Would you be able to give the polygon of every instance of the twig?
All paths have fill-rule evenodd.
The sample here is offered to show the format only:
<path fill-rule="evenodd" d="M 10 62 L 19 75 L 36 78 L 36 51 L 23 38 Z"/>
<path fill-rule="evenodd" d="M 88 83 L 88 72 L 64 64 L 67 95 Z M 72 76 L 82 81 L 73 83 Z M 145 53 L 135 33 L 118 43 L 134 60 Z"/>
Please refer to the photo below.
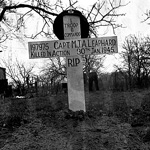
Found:
<path fill-rule="evenodd" d="M 50 12 L 40 7 L 36 6 L 34 6 L 26 4 L 21 4 L 13 6 L 8 6 L 4 7 L 0 15 L 0 20 L 1 22 L 4 18 L 4 15 L 7 10 L 17 9 L 18 8 L 26 8 L 26 7 L 31 9 L 35 11 L 36 10 L 38 10 L 43 11 L 43 12 L 53 16 L 57 16 L 58 14 Z"/>

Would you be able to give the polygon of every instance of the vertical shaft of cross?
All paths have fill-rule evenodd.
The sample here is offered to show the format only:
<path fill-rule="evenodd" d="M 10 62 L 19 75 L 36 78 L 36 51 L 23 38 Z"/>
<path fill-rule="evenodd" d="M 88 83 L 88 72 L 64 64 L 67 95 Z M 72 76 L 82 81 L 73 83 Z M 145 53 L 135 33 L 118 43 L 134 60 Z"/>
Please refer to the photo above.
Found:
<path fill-rule="evenodd" d="M 66 57 L 67 65 L 67 75 L 68 87 L 68 91 L 69 109 L 71 109 L 73 111 L 78 111 L 83 110 L 84 112 L 86 111 L 85 104 L 84 84 L 83 75 L 83 67 L 82 60 L 81 56 L 77 55 L 78 56 L 72 56 Z M 73 39 L 77 39 L 81 38 L 80 20 L 81 19 L 77 16 L 65 16 L 63 17 L 64 29 L 64 36 L 65 40 Z"/>

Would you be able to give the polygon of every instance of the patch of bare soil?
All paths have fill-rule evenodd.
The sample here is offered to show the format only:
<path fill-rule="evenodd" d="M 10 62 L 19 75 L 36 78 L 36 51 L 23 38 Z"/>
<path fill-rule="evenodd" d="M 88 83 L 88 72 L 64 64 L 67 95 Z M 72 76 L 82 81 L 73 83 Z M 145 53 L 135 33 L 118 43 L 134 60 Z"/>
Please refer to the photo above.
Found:
<path fill-rule="evenodd" d="M 39 97 L 30 99 L 18 100 L 15 99 L 7 100 L 1 104 L 0 109 L 1 124 L 0 125 L 0 150 L 62 150 L 130 150 L 146 150 L 150 149 L 149 143 L 150 139 L 149 114 L 145 114 L 149 112 L 148 101 L 150 100 L 150 96 L 149 92 L 140 92 L 139 91 L 137 95 L 135 91 L 131 92 L 121 92 L 101 91 L 99 92 L 89 93 L 88 97 L 86 97 L 87 110 L 85 114 L 83 111 L 73 112 L 68 109 L 67 95 L 64 94 L 56 96 L 50 97 Z M 141 113 L 138 113 L 140 109 Z M 134 121 L 137 124 L 133 124 Z"/>

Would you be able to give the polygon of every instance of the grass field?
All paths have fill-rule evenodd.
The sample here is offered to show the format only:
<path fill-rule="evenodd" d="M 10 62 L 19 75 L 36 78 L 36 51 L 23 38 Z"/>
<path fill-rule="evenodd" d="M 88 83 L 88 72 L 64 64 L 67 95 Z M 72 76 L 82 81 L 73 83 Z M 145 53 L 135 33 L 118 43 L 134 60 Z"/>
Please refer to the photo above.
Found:
<path fill-rule="evenodd" d="M 86 113 L 80 111 L 75 113 L 68 110 L 68 100 L 66 94 L 61 94 L 54 96 L 36 97 L 29 99 L 6 99 L 0 101 L 0 150 L 60 150 L 108 150 L 146 150 L 150 149 L 149 140 L 150 142 L 150 130 L 149 113 L 150 89 L 144 90 L 136 90 L 123 92 L 101 91 L 86 93 Z M 142 110 L 140 106 L 143 106 L 147 113 L 138 113 Z"/>

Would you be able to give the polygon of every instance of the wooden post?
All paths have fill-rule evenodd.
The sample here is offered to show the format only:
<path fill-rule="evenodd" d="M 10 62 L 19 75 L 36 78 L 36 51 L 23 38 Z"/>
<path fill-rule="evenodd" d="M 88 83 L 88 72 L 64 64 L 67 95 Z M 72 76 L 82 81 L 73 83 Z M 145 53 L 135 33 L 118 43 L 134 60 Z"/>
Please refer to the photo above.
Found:
<path fill-rule="evenodd" d="M 68 56 L 66 60 L 67 62 L 67 74 L 68 90 L 69 108 L 70 110 L 75 111 L 83 110 L 84 112 L 86 111 L 85 104 L 84 84 L 83 75 L 83 67 L 82 60 L 81 56 L 77 55 L 78 56 Z M 63 18 L 64 36 L 65 40 L 74 39 L 80 39 L 81 37 L 80 19 L 80 17 L 76 16 L 71 16 L 67 15 L 63 17 Z"/>

